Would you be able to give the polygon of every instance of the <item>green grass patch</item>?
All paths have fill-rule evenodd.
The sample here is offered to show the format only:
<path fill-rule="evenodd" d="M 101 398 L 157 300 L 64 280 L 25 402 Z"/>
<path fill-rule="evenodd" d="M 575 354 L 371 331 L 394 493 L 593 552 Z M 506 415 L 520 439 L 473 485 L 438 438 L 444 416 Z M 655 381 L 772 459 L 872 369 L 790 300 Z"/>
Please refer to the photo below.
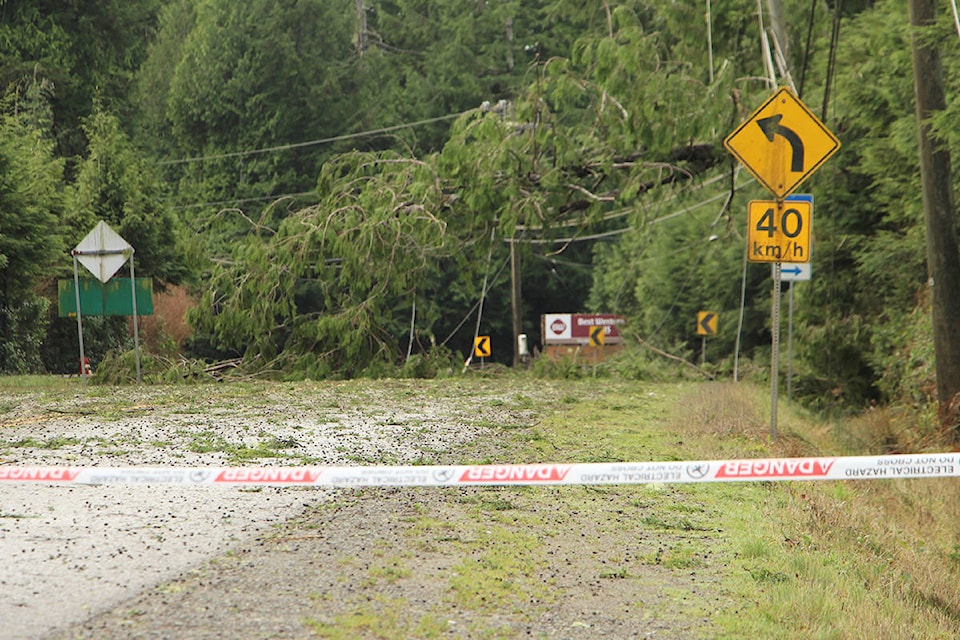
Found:
<path fill-rule="evenodd" d="M 327 618 L 310 617 L 303 623 L 316 637 L 331 640 L 354 640 L 358 638 L 375 638 L 385 640 L 403 640 L 411 638 L 421 638 L 425 640 L 442 637 L 447 630 L 447 623 L 431 613 L 418 618 L 409 614 L 409 608 L 403 599 L 377 596 L 371 602 L 360 605 L 348 612 Z"/>
<path fill-rule="evenodd" d="M 23 391 L 62 391 L 67 390 L 76 391 L 82 389 L 82 379 L 79 375 L 74 377 L 47 375 L 0 375 L 0 393 Z"/>
<path fill-rule="evenodd" d="M 10 448 L 25 448 L 53 450 L 82 444 L 82 440 L 77 438 L 67 437 L 54 437 L 43 439 L 33 437 L 30 437 L 6 443 L 3 446 Z"/>
<path fill-rule="evenodd" d="M 494 525 L 489 528 L 484 527 L 475 532 L 476 538 L 470 542 L 459 542 L 462 559 L 453 569 L 455 575 L 449 581 L 453 601 L 458 606 L 485 613 L 490 613 L 503 610 L 518 615 L 523 615 L 530 600 L 544 601 L 552 598 L 553 593 L 550 581 L 544 581 L 537 571 L 545 565 L 540 542 L 536 535 L 516 528 Z"/>

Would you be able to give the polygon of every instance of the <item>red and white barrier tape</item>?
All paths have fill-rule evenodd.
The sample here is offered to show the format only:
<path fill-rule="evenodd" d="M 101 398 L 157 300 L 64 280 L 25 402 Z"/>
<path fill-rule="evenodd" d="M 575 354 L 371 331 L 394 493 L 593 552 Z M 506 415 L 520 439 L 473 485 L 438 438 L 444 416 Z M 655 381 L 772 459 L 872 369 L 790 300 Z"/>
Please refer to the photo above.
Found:
<path fill-rule="evenodd" d="M 0 466 L 0 483 L 89 484 L 179 484 L 204 485 L 353 487 L 391 486 L 566 485 L 593 485 L 808 480 L 844 480 L 953 477 L 960 475 L 960 453 L 934 453 L 904 455 L 691 461 L 563 464 L 443 465 L 405 466 L 189 467 L 102 467 Z"/>

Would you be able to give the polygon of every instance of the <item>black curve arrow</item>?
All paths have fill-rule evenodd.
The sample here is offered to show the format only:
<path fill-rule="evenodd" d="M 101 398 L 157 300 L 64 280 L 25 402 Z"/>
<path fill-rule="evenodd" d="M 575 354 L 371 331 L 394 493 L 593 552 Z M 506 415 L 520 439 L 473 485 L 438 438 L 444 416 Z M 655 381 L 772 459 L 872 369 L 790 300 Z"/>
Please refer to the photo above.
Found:
<path fill-rule="evenodd" d="M 605 328 L 602 326 L 598 326 L 590 329 L 590 340 L 592 345 L 603 345 L 604 341 L 605 333 Z"/>
<path fill-rule="evenodd" d="M 476 344 L 475 351 L 480 357 L 488 357 L 491 353 L 490 341 L 489 337 L 479 337 Z"/>
<path fill-rule="evenodd" d="M 782 114 L 775 115 L 757 120 L 758 125 L 764 133 L 769 142 L 773 142 L 775 135 L 779 134 L 785 138 L 791 146 L 792 151 L 791 168 L 792 172 L 802 172 L 804 167 L 804 148 L 802 140 L 796 132 L 780 124 L 782 118 Z"/>
<path fill-rule="evenodd" d="M 714 333 L 711 323 L 716 314 L 712 313 L 706 313 L 701 320 L 700 325 L 703 331 L 707 335 L 713 335 Z"/>

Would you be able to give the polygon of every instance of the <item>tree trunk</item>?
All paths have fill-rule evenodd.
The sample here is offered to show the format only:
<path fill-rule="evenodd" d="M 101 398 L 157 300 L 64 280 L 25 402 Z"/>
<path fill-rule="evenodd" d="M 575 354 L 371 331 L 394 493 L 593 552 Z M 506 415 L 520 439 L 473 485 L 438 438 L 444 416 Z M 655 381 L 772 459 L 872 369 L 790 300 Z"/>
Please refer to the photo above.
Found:
<path fill-rule="evenodd" d="M 941 424 L 945 426 L 957 427 L 957 418 L 954 398 L 960 390 L 960 332 L 956 329 L 960 318 L 960 254 L 958 248 L 951 182 L 950 154 L 945 143 L 935 138 L 930 122 L 930 116 L 946 107 L 939 49 L 919 37 L 918 30 L 936 23 L 936 0 L 910 0 L 910 16 L 913 29 L 913 62 L 923 207 L 926 229 L 927 261 L 932 307 L 933 333 L 936 363 L 937 392 Z"/>

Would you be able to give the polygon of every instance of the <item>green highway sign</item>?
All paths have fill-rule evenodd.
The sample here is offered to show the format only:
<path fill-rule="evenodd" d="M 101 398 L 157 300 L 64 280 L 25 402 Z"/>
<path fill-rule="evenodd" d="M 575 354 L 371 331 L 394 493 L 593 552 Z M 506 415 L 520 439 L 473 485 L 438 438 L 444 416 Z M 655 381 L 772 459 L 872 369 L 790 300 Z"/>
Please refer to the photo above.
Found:
<path fill-rule="evenodd" d="M 133 316 L 133 301 L 130 278 L 113 278 L 104 283 L 92 278 L 80 278 L 80 300 L 82 316 Z M 76 317 L 76 291 L 73 279 L 60 279 L 58 285 L 59 317 Z M 137 315 L 153 315 L 152 278 L 137 278 L 135 282 Z"/>

